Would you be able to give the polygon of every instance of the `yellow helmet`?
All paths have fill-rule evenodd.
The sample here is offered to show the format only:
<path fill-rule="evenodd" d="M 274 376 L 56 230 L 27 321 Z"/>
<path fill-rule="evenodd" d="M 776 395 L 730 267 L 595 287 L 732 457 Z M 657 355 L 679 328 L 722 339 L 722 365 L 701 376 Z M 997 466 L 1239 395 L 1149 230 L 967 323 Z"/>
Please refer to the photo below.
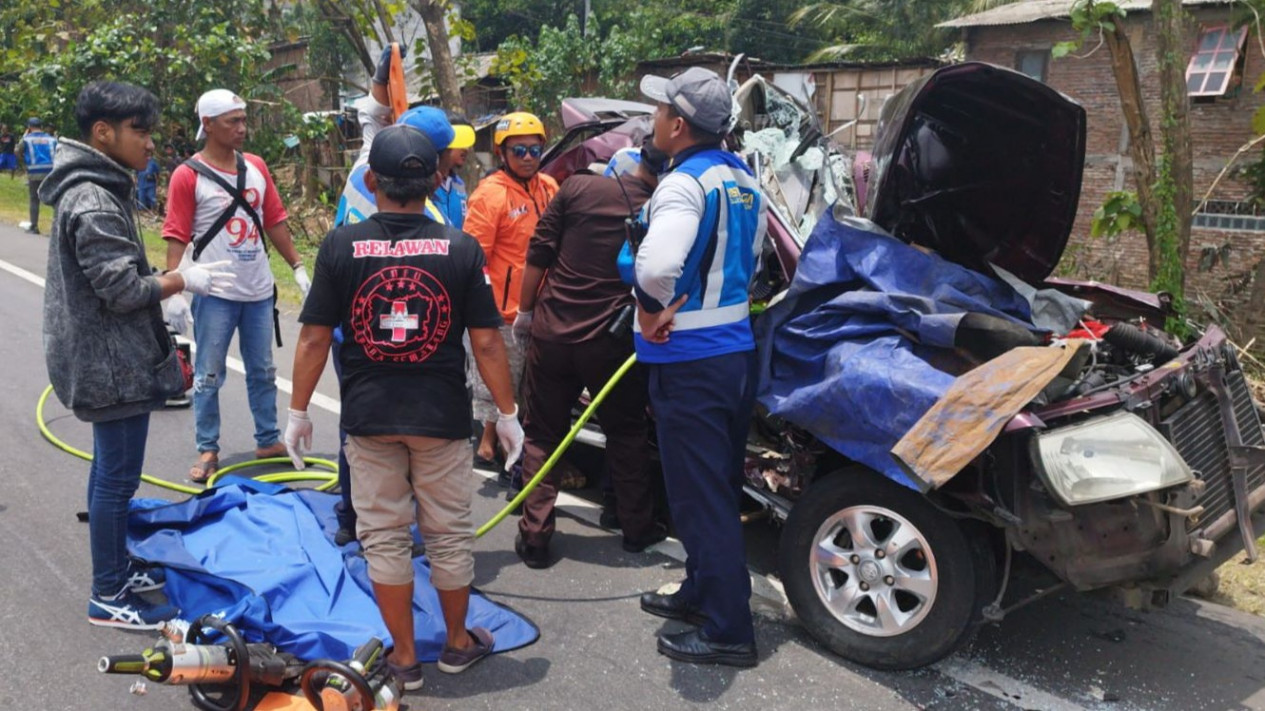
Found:
<path fill-rule="evenodd" d="M 494 130 L 494 146 L 499 147 L 505 139 L 513 136 L 540 135 L 543 141 L 546 137 L 545 127 L 538 117 L 533 114 L 525 112 L 512 112 L 501 117 Z"/>

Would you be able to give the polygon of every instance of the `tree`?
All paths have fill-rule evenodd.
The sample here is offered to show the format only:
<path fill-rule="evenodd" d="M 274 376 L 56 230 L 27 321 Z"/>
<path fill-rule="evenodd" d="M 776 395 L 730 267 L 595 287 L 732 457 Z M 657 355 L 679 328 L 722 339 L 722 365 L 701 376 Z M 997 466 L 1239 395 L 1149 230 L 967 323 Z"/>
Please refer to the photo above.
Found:
<path fill-rule="evenodd" d="M 449 44 L 449 35 L 447 27 L 447 13 L 445 4 L 439 0 L 413 0 L 413 6 L 422 18 L 427 34 L 434 81 L 440 97 L 441 104 L 449 110 L 460 111 L 463 105 L 461 93 Z"/>
<path fill-rule="evenodd" d="M 1157 40 L 1156 49 L 1160 80 L 1159 125 L 1160 151 L 1157 157 L 1153 135 L 1153 125 L 1144 102 L 1134 53 L 1124 26 L 1125 13 L 1115 3 L 1095 0 L 1077 0 L 1071 11 L 1073 26 L 1083 34 L 1080 42 L 1056 46 L 1054 56 L 1065 56 L 1095 34 L 1101 37 L 1109 53 L 1130 140 L 1129 146 L 1140 219 L 1148 246 L 1148 274 L 1152 290 L 1171 293 L 1175 310 L 1180 314 L 1184 310 L 1185 278 L 1185 257 L 1188 253 L 1193 204 L 1193 174 L 1184 62 L 1184 15 L 1180 0 L 1152 0 L 1151 15 Z"/>
<path fill-rule="evenodd" d="M 964 13 L 978 0 L 834 0 L 806 5 L 791 14 L 791 24 L 797 27 L 810 28 L 838 39 L 837 43 L 813 52 L 808 61 L 835 59 L 846 57 L 861 60 L 886 60 L 940 56 L 952 48 L 957 41 L 957 35 L 949 30 L 936 28 L 938 24 Z"/>

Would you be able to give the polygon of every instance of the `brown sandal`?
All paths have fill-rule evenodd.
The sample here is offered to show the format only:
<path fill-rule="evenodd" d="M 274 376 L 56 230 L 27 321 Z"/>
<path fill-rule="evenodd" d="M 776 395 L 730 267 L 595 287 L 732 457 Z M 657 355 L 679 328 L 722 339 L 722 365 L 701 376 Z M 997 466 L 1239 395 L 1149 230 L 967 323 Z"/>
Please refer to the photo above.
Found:
<path fill-rule="evenodd" d="M 189 479 L 196 484 L 206 484 L 210 479 L 218 470 L 218 457 L 216 456 L 209 459 L 199 459 L 191 468 L 189 474 Z"/>
<path fill-rule="evenodd" d="M 279 442 L 269 447 L 255 450 L 255 459 L 264 459 L 288 456 L 288 452 L 284 443 Z"/>

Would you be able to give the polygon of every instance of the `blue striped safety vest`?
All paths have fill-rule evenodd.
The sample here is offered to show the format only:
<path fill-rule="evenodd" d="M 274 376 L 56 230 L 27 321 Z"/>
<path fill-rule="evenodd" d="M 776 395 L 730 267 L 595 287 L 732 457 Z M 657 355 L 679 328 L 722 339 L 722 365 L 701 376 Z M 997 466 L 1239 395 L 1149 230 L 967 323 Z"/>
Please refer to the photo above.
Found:
<path fill-rule="evenodd" d="M 683 362 L 754 349 L 754 342 L 749 317 L 748 288 L 753 275 L 757 245 L 764 236 L 766 224 L 761 220 L 762 197 L 756 177 L 739 156 L 719 148 L 708 148 L 688 155 L 672 170 L 691 176 L 701 185 L 705 196 L 704 213 L 678 280 L 673 302 L 682 295 L 688 295 L 687 301 L 675 315 L 675 327 L 667 344 L 651 344 L 635 333 L 636 353 L 640 361 L 651 363 Z M 653 196 L 642 217 L 652 214 Z M 637 286 L 639 298 L 650 298 Z"/>

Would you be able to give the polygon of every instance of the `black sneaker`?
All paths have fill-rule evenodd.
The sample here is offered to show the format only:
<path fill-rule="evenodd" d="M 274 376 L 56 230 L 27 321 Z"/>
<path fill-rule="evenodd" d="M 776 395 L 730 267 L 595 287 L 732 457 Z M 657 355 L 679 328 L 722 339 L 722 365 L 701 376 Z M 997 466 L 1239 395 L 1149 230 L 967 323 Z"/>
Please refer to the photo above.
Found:
<path fill-rule="evenodd" d="M 548 546 L 533 546 L 526 544 L 520 532 L 515 539 L 515 551 L 526 566 L 532 569 L 544 569 L 549 567 L 554 563 L 550 558 Z"/>

